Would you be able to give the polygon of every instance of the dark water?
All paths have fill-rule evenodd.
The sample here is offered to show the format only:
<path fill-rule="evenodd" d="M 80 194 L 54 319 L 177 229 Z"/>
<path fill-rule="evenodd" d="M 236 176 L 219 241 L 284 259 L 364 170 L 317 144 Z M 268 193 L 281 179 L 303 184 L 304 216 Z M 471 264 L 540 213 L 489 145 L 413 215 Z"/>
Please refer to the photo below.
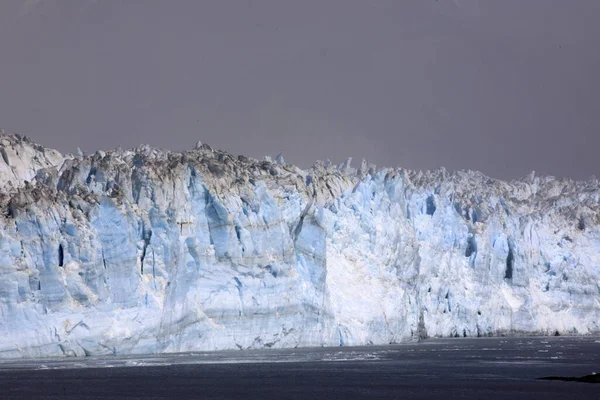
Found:
<path fill-rule="evenodd" d="M 355 398 L 430 399 L 600 399 L 600 385 L 572 382 L 542 381 L 535 379 L 546 376 L 581 376 L 600 371 L 600 338 L 588 337 L 581 338 L 552 337 L 548 338 L 497 338 L 432 340 L 416 344 L 351 348 L 269 350 L 257 351 L 235 351 L 164 356 L 95 358 L 14 362 L 0 361 L 0 398 L 72 398 L 145 398 L 246 399 L 351 399 Z"/>

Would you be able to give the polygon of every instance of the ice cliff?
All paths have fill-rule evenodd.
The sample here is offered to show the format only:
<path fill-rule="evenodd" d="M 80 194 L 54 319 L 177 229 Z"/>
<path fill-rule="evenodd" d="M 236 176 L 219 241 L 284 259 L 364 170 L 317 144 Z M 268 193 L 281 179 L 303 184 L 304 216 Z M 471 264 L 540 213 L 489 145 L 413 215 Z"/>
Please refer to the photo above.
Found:
<path fill-rule="evenodd" d="M 285 163 L 281 157 L 259 161 L 213 149 L 204 144 L 182 154 L 148 147 L 64 156 L 17 135 L 2 134 L 0 140 L 0 356 L 8 357 L 170 352 L 219 349 L 386 344 L 434 336 L 475 336 L 509 334 L 586 334 L 600 331 L 600 187 L 597 179 L 581 182 L 531 176 L 508 183 L 470 171 L 417 172 L 400 169 L 378 169 L 363 162 L 356 170 L 347 162 L 337 167 L 323 161 L 306 171 Z"/>

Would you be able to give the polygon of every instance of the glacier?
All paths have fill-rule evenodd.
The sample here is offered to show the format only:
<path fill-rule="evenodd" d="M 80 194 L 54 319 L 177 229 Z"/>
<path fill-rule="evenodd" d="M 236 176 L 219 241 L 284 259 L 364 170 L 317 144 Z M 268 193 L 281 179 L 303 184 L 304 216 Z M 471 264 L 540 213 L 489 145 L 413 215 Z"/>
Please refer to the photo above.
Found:
<path fill-rule="evenodd" d="M 181 352 L 205 350 L 385 344 L 435 337 L 510 335 L 592 334 L 600 332 L 600 185 L 595 178 L 580 182 L 532 175 L 506 183 L 472 171 L 416 171 L 376 167 L 363 161 L 357 169 L 348 161 L 338 166 L 319 161 L 307 171 L 286 163 L 281 156 L 260 161 L 214 149 L 201 142 L 191 151 L 175 152 L 144 146 L 135 149 L 65 155 L 37 144 L 22 135 L 0 134 L 0 275 L 0 357 L 38 357 Z"/>

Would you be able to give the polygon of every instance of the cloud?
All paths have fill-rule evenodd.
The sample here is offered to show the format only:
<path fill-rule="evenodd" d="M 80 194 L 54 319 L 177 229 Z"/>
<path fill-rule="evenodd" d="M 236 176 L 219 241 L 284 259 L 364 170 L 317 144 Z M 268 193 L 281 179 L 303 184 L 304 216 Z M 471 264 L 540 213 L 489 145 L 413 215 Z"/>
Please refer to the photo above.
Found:
<path fill-rule="evenodd" d="M 78 14 L 88 11 L 89 7 L 98 4 L 98 0 L 80 0 L 70 3 L 59 2 L 50 0 L 22 0 L 22 4 L 19 11 L 18 16 L 20 18 L 25 17 L 35 12 L 41 8 L 42 4 L 45 6 L 46 11 L 51 11 L 58 12 L 59 15 L 73 16 L 73 13 Z M 49 4 L 50 8 L 47 7 Z"/>
<path fill-rule="evenodd" d="M 482 14 L 482 8 L 479 0 L 453 0 L 454 5 L 461 10 L 461 12 L 467 15 L 472 16 L 477 16 Z"/>
<path fill-rule="evenodd" d="M 24 0 L 20 10 L 19 13 L 19 17 L 23 17 L 29 14 L 35 10 L 44 0 Z"/>

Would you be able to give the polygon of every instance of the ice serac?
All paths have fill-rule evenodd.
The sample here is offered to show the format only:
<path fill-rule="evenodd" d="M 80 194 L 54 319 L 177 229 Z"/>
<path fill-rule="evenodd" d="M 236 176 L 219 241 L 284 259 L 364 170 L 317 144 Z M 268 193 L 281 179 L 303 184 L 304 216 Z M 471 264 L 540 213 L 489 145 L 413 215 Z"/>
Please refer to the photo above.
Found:
<path fill-rule="evenodd" d="M 114 354 L 307 346 L 328 346 L 393 343 L 434 336 L 474 336 L 508 334 L 586 334 L 600 331 L 600 193 L 598 181 L 576 182 L 532 175 L 519 181 L 502 182 L 471 171 L 448 172 L 444 170 L 423 173 L 399 169 L 378 169 L 365 163 L 355 170 L 348 161 L 337 167 L 320 162 L 308 171 L 286 164 L 281 156 L 274 162 L 235 157 L 199 142 L 193 150 L 179 154 L 149 147 L 64 156 L 15 135 L 0 136 L 1 229 L 0 234 L 0 356 L 7 357 Z"/>

